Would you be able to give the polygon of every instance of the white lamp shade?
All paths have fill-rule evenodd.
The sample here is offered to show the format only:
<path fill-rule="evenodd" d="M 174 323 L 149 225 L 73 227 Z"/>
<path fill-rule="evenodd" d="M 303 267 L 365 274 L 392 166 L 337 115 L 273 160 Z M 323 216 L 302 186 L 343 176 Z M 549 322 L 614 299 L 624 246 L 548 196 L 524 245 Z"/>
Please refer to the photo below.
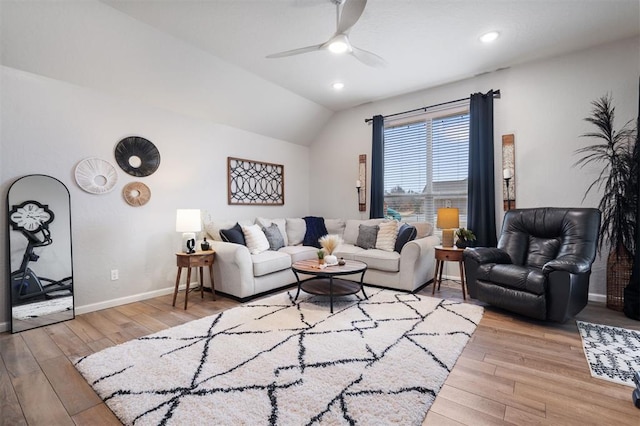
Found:
<path fill-rule="evenodd" d="M 178 209 L 176 217 L 176 232 L 201 232 L 201 215 L 199 209 Z"/>

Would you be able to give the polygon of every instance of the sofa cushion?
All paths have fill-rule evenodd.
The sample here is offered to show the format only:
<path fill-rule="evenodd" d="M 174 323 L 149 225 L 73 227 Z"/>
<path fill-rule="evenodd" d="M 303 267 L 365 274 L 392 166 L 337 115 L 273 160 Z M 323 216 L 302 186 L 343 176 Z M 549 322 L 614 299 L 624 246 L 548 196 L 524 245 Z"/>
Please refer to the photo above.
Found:
<path fill-rule="evenodd" d="M 394 251 L 395 247 L 395 243 L 397 235 L 398 229 L 398 221 L 393 220 L 383 222 L 378 225 L 378 230 L 376 239 L 375 248 L 386 251 Z"/>
<path fill-rule="evenodd" d="M 284 239 L 281 233 L 277 224 L 273 223 L 267 227 L 262 227 L 262 230 L 266 237 L 269 243 L 269 249 L 276 251 L 285 246 Z"/>
<path fill-rule="evenodd" d="M 264 233 L 258 224 L 247 226 L 242 226 L 242 230 L 245 238 L 247 248 L 248 248 L 251 254 L 258 254 L 264 251 L 269 250 L 269 243 Z"/>
<path fill-rule="evenodd" d="M 364 249 L 355 245 L 351 244 L 346 244 L 342 243 L 334 250 L 333 254 L 340 259 L 341 258 L 348 260 L 354 260 L 354 255 L 361 252 L 365 251 Z"/>
<path fill-rule="evenodd" d="M 234 226 L 228 229 L 220 229 L 219 234 L 222 241 L 244 245 L 246 245 L 246 243 L 242 229 L 238 222 Z"/>
<path fill-rule="evenodd" d="M 296 245 L 302 244 L 306 231 L 306 224 L 303 218 L 286 218 L 286 231 L 288 243 L 287 245 L 291 246 Z"/>
<path fill-rule="evenodd" d="M 408 223 L 416 228 L 417 233 L 415 238 L 417 239 L 422 238 L 433 235 L 433 227 L 432 223 L 426 222 L 408 222 Z"/>
<path fill-rule="evenodd" d="M 398 233 L 395 244 L 394 249 L 396 252 L 400 253 L 405 244 L 410 241 L 416 238 L 417 232 L 415 227 L 407 223 L 403 223 L 398 229 Z"/>
<path fill-rule="evenodd" d="M 342 237 L 344 233 L 346 222 L 342 219 L 329 219 L 325 218 L 324 221 L 328 234 L 334 234 L 338 235 Z"/>
<path fill-rule="evenodd" d="M 305 235 L 303 241 L 303 245 L 316 247 L 321 248 L 319 240 L 322 236 L 327 235 L 327 231 L 323 217 L 307 216 L 303 218 L 305 220 L 306 228 Z"/>
<path fill-rule="evenodd" d="M 398 272 L 400 263 L 400 254 L 394 251 L 387 251 L 375 249 L 371 249 L 369 250 L 364 250 L 353 255 L 353 260 L 361 261 L 367 264 L 369 268 L 383 271 L 394 272 Z"/>
<path fill-rule="evenodd" d="M 298 245 L 296 246 L 287 246 L 280 248 L 279 252 L 288 254 L 291 258 L 292 263 L 303 260 L 317 259 L 317 249 L 313 247 L 309 246 Z"/>
<path fill-rule="evenodd" d="M 277 225 L 284 240 L 284 246 L 289 245 L 287 236 L 286 223 L 286 219 L 283 218 L 271 219 L 260 217 L 256 218 L 256 223 L 262 227 L 266 228 L 275 223 Z"/>
<path fill-rule="evenodd" d="M 289 268 L 291 265 L 291 258 L 288 254 L 277 251 L 268 250 L 257 254 L 251 255 L 253 266 L 253 274 L 255 277 L 262 276 Z"/>
<path fill-rule="evenodd" d="M 364 249 L 371 249 L 375 248 L 378 230 L 378 226 L 369 226 L 361 224 L 359 227 L 359 233 L 357 238 L 356 245 Z"/>

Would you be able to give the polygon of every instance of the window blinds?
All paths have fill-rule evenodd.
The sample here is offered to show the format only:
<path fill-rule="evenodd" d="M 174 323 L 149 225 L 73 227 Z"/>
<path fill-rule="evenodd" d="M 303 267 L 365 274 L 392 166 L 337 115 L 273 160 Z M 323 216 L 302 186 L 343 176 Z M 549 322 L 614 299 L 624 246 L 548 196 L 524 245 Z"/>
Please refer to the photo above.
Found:
<path fill-rule="evenodd" d="M 468 167 L 469 161 L 469 113 L 465 112 L 451 115 L 429 116 L 422 116 L 414 122 L 387 126 L 384 135 L 384 180 L 385 200 L 387 207 L 398 212 L 404 220 L 424 220 L 434 223 L 438 207 L 456 207 L 460 209 L 460 227 L 466 227 Z"/>

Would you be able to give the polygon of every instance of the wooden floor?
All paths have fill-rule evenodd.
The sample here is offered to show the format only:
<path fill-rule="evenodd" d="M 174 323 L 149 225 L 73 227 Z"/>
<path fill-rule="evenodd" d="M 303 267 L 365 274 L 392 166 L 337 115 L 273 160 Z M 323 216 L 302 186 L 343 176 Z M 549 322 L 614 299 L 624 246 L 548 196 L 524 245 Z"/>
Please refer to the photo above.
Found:
<path fill-rule="evenodd" d="M 630 399 L 632 388 L 591 378 L 574 320 L 562 325 L 533 321 L 491 308 L 486 306 L 485 314 L 472 338 L 444 384 L 424 422 L 428 425 L 631 425 L 640 426 L 640 409 L 635 409 Z M 195 292 L 190 298 L 188 311 L 171 307 L 171 295 L 77 316 L 74 320 L 16 334 L 0 333 L 0 422 L 4 425 L 116 425 L 120 423 L 74 368 L 71 360 L 132 339 L 236 306 L 237 302 L 220 297 L 214 302 L 208 292 L 202 302 Z M 640 330 L 640 323 L 599 305 L 589 305 L 576 319 Z M 443 281 L 442 290 L 435 296 L 452 299 L 462 300 L 459 284 Z M 431 295 L 431 285 L 420 293 Z"/>

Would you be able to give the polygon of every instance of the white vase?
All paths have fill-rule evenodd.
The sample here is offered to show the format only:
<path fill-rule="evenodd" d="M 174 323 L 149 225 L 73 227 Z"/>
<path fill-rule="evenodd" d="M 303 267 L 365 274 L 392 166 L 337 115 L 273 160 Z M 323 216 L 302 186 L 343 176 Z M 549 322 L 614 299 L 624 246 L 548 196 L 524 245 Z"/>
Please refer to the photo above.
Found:
<path fill-rule="evenodd" d="M 325 262 L 329 265 L 334 265 L 338 263 L 338 260 L 336 256 L 334 255 L 326 255 L 325 258 Z"/>

